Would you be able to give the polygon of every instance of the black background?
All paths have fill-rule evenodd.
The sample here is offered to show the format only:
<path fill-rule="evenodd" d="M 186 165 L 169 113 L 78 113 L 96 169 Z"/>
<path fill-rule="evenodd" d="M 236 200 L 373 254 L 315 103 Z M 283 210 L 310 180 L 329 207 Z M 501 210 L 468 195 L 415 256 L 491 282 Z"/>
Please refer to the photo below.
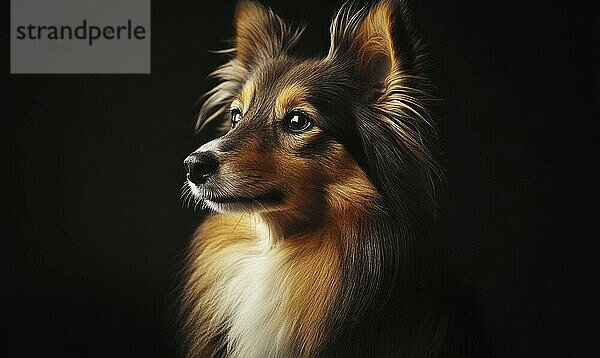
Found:
<path fill-rule="evenodd" d="M 201 1 L 152 2 L 152 75 L 9 75 L 9 28 L 3 26 L 2 131 L 2 199 L 2 296 L 3 356 L 27 357 L 174 356 L 171 304 L 184 249 L 201 214 L 182 209 L 178 193 L 184 178 L 182 159 L 200 144 L 200 138 L 193 135 L 194 101 L 214 83 L 204 77 L 225 59 L 207 51 L 225 48 L 232 33 L 233 4 Z M 433 109 L 437 116 L 441 146 L 441 158 L 449 176 L 442 198 L 441 222 L 467 282 L 481 304 L 495 355 L 513 357 L 559 357 L 598 356 L 598 325 L 592 325 L 597 311 L 598 279 L 594 272 L 599 248 L 596 168 L 599 162 L 593 151 L 598 137 L 597 95 L 598 73 L 597 43 L 592 34 L 597 30 L 597 16 L 591 2 L 563 2 L 559 5 L 542 2 L 434 2 L 421 0 L 413 3 L 417 27 L 429 48 L 432 70 L 429 76 L 437 86 L 440 104 Z M 301 1 L 273 5 L 286 19 L 311 20 L 302 47 L 308 56 L 326 52 L 328 21 L 339 2 Z M 10 12 L 5 1 L 5 20 Z"/>

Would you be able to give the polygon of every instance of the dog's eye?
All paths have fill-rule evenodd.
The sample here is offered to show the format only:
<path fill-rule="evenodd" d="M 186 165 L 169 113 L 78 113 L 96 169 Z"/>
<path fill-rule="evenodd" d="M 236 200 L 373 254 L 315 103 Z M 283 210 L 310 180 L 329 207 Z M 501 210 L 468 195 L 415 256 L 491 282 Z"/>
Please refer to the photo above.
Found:
<path fill-rule="evenodd" d="M 235 128 L 238 122 L 242 119 L 242 115 L 240 110 L 236 108 L 233 109 L 232 108 L 230 112 L 231 116 L 231 128 Z"/>
<path fill-rule="evenodd" d="M 310 118 L 305 114 L 301 112 L 297 111 L 293 111 L 286 116 L 283 121 L 283 125 L 289 130 L 293 132 L 302 132 L 308 129 L 312 126 L 312 122 Z"/>

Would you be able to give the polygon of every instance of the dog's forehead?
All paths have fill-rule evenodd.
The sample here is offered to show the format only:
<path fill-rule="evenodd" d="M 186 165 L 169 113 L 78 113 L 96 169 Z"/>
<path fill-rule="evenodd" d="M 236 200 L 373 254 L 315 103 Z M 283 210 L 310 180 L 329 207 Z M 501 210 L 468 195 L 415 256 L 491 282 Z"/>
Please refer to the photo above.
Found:
<path fill-rule="evenodd" d="M 286 57 L 282 57 L 260 64 L 250 74 L 241 89 L 233 106 L 239 107 L 241 111 L 255 120 L 268 122 L 283 118 L 290 111 L 296 109 L 318 116 L 323 121 L 332 114 L 338 111 L 340 105 L 345 105 L 352 95 L 343 84 L 347 82 L 347 73 L 336 71 L 336 67 L 324 60 L 310 59 L 306 60 Z"/>
<path fill-rule="evenodd" d="M 326 68 L 321 61 L 313 60 L 302 60 L 291 58 L 278 58 L 264 64 L 257 70 L 244 87 L 254 87 L 245 89 L 248 91 L 252 90 L 254 95 L 258 95 L 264 98 L 269 98 L 274 99 L 282 92 L 292 87 L 299 88 L 303 88 L 308 92 L 318 89 L 320 81 L 318 80 L 319 76 L 327 76 Z"/>

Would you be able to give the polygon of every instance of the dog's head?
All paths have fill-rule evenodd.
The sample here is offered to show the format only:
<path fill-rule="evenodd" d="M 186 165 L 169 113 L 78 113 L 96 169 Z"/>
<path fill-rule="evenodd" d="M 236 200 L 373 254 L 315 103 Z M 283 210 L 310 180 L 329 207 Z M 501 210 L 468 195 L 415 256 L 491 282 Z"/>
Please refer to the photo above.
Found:
<path fill-rule="evenodd" d="M 426 114 L 422 106 L 422 84 L 418 76 L 419 46 L 402 11 L 403 7 L 389 1 L 383 1 L 369 9 L 356 10 L 348 6 L 340 10 L 331 24 L 331 48 L 323 59 L 299 59 L 289 54 L 302 31 L 292 29 L 270 10 L 255 2 L 243 1 L 238 6 L 235 17 L 235 57 L 213 73 L 221 81 L 207 96 L 199 115 L 198 129 L 221 124 L 225 134 L 203 145 L 186 158 L 187 180 L 192 193 L 208 207 L 219 212 L 247 211 L 269 213 L 293 212 L 296 218 L 323 217 L 328 208 L 347 209 L 378 200 L 388 195 L 386 191 L 392 184 L 400 193 L 429 185 L 431 161 L 425 140 Z"/>

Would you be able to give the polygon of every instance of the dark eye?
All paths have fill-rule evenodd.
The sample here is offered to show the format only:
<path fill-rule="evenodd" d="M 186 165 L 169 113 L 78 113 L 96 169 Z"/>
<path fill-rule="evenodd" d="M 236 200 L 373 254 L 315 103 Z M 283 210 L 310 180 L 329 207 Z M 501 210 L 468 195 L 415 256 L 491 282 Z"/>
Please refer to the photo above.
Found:
<path fill-rule="evenodd" d="M 310 118 L 305 114 L 301 112 L 297 111 L 293 111 L 286 116 L 283 121 L 283 125 L 288 129 L 293 132 L 302 132 L 308 129 L 312 126 L 312 122 Z"/>
<path fill-rule="evenodd" d="M 242 119 L 242 115 L 240 110 L 236 108 L 233 109 L 232 108 L 230 112 L 231 116 L 231 128 L 235 128 L 238 122 Z"/>

